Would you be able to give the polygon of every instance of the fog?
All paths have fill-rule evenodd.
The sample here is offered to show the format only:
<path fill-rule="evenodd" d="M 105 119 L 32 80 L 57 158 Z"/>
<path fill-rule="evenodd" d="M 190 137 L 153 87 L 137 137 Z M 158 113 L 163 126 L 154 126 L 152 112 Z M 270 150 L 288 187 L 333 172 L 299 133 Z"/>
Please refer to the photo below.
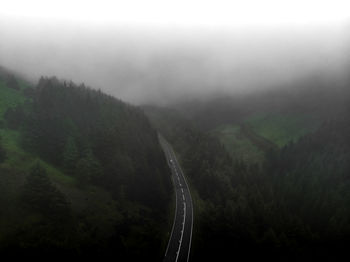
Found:
<path fill-rule="evenodd" d="M 321 24 L 268 26 L 264 25 L 240 26 L 211 26 L 156 25 L 88 24 L 64 21 L 29 19 L 24 17 L 11 18 L 3 16 L 0 20 L 0 65 L 24 74 L 29 80 L 36 82 L 40 76 L 55 76 L 100 89 L 126 101 L 137 104 L 154 103 L 164 105 L 180 99 L 204 97 L 214 94 L 235 94 L 271 88 L 282 88 L 295 79 L 312 76 L 318 77 L 322 76 L 341 77 L 349 56 L 347 32 L 348 26 L 344 23 L 325 23 Z"/>

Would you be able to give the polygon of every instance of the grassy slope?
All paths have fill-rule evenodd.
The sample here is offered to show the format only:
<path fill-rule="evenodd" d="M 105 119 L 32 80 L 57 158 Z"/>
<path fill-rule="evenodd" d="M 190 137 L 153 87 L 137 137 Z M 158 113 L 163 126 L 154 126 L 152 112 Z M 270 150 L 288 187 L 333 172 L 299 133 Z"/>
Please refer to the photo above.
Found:
<path fill-rule="evenodd" d="M 315 130 L 321 124 L 316 118 L 309 115 L 293 114 L 260 113 L 252 115 L 245 119 L 244 123 L 248 124 L 252 131 L 276 145 L 280 148 L 292 141 L 295 141 L 302 136 Z M 261 163 L 265 157 L 263 151 L 254 144 L 247 136 L 243 134 L 239 125 L 232 124 L 218 127 L 210 132 L 214 135 L 218 137 L 228 151 L 234 158 L 243 160 L 250 163 Z"/>
<path fill-rule="evenodd" d="M 295 141 L 306 134 L 311 132 L 315 130 L 319 125 L 318 121 L 310 115 L 294 114 L 282 114 L 262 113 L 258 113 L 260 114 L 255 114 L 247 118 L 245 122 L 251 126 L 254 132 L 272 142 L 278 146 L 278 147 L 282 147 L 292 141 Z"/>
<path fill-rule="evenodd" d="M 246 162 L 262 163 L 264 157 L 263 152 L 250 141 L 247 137 L 243 135 L 240 129 L 240 126 L 236 125 L 225 125 L 217 128 L 210 133 L 218 137 L 232 157 L 236 159 L 241 159 Z"/>

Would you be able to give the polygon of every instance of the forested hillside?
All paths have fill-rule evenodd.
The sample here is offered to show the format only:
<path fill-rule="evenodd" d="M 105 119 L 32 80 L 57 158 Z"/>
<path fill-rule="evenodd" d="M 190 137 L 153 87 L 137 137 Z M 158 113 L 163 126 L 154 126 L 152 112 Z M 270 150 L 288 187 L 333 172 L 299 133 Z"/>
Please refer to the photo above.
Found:
<path fill-rule="evenodd" d="M 323 110 L 315 112 L 321 116 L 328 116 L 319 119 L 322 124 L 314 131 L 310 131 L 296 140 L 278 148 L 264 151 L 264 160 L 259 164 L 249 159 L 244 160 L 238 155 L 234 157 L 226 152 L 225 148 L 212 132 L 203 132 L 202 124 L 193 118 L 185 119 L 182 114 L 172 110 L 149 107 L 145 109 L 153 122 L 173 144 L 180 157 L 185 174 L 189 178 L 191 190 L 194 199 L 195 217 L 193 248 L 192 258 L 196 261 L 227 259 L 266 259 L 274 261 L 311 261 L 336 260 L 347 254 L 347 247 L 350 243 L 350 185 L 349 180 L 350 168 L 349 164 L 350 148 L 350 121 L 348 103 L 349 97 L 345 91 L 341 96 L 337 95 L 344 102 L 340 105 L 331 97 L 327 101 L 328 105 L 335 105 L 327 112 Z M 320 109 L 325 99 L 317 103 L 315 96 L 313 105 L 303 105 L 304 108 L 312 107 Z M 214 125 L 208 118 L 208 125 Z M 173 124 L 173 129 L 168 127 Z"/>
<path fill-rule="evenodd" d="M 99 91 L 69 82 L 60 81 L 55 78 L 41 78 L 38 85 L 34 87 L 10 73 L 2 69 L 0 77 L 0 138 L 0 209 L 7 212 L 0 212 L 0 252 L 9 254 L 60 255 L 111 257 L 117 259 L 139 260 L 137 259 L 161 260 L 166 246 L 168 226 L 168 215 L 172 189 L 169 171 L 163 154 L 158 143 L 156 132 L 140 109 L 122 102 Z"/>

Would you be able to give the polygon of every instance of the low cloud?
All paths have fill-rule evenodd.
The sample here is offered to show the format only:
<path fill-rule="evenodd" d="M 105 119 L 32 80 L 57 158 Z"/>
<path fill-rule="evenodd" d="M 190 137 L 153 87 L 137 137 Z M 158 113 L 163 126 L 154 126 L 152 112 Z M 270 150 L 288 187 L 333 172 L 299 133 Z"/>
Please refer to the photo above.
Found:
<path fill-rule="evenodd" d="M 336 76 L 344 71 L 348 54 L 347 50 L 346 27 L 341 25 L 300 27 L 226 28 L 221 29 L 148 27 L 87 26 L 57 23 L 43 23 L 31 21 L 9 20 L 0 19 L 0 33 L 1 37 L 0 50 L 0 64 L 23 73 L 31 79 L 37 79 L 42 75 L 50 76 L 55 75 L 60 78 L 84 83 L 94 88 L 99 88 L 108 93 L 130 102 L 138 104 L 149 103 L 168 104 L 178 99 L 205 96 L 217 93 L 234 93 L 249 92 L 279 86 L 312 74 Z"/>

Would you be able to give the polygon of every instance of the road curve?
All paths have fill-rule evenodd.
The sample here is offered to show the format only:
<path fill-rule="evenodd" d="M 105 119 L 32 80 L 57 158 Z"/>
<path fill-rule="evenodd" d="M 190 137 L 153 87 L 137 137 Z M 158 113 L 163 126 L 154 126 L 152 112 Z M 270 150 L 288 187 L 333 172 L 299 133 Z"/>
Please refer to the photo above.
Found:
<path fill-rule="evenodd" d="M 170 144 L 159 134 L 159 140 L 165 154 L 168 163 L 171 170 L 173 183 L 176 195 L 176 207 L 174 220 L 170 237 L 163 262 L 178 262 L 189 261 L 191 245 L 193 225 L 193 206 L 189 188 L 181 168 L 176 158 L 173 150 Z"/>

